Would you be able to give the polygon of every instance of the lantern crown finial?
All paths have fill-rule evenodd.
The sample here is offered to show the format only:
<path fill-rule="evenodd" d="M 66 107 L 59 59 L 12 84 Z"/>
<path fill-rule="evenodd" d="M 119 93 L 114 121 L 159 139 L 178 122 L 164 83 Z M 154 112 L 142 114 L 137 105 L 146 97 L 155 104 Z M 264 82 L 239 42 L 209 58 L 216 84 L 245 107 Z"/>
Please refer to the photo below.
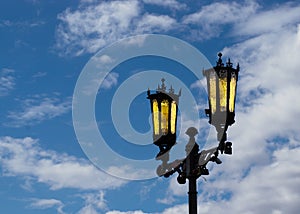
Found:
<path fill-rule="evenodd" d="M 174 90 L 172 86 L 172 84 L 169 90 L 169 93 L 174 94 Z"/>
<path fill-rule="evenodd" d="M 158 85 L 157 91 L 165 92 L 166 90 L 165 80 L 163 77 L 161 80 L 161 83 L 162 81 L 161 86 Z"/>
<path fill-rule="evenodd" d="M 227 64 L 226 62 L 227 67 L 232 67 L 233 63 L 232 64 L 230 58 L 228 58 Z"/>
<path fill-rule="evenodd" d="M 219 51 L 218 56 L 219 58 L 217 62 L 217 66 L 221 66 L 220 67 L 224 66 L 224 65 L 222 61 L 222 53 L 220 52 Z"/>

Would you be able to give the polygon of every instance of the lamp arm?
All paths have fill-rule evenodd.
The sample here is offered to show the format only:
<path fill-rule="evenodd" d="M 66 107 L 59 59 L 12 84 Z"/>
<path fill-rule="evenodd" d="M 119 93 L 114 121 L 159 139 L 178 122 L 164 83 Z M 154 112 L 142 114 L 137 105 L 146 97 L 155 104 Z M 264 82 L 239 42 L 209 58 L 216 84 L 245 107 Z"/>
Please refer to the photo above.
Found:
<path fill-rule="evenodd" d="M 220 148 L 220 146 L 205 150 L 203 150 L 197 154 L 195 158 L 198 160 L 196 166 L 196 168 L 192 170 L 194 175 L 195 174 L 198 178 L 202 175 L 208 175 L 208 171 L 206 168 L 207 163 L 211 161 L 211 162 L 215 162 L 216 164 L 220 164 L 223 162 L 218 158 L 219 152 L 220 151 L 222 155 L 223 153 L 223 148 Z M 186 170 L 186 161 L 187 157 L 182 159 L 177 159 L 172 162 L 169 163 L 165 161 L 160 165 L 158 166 L 157 171 L 158 176 L 163 176 L 167 178 L 176 172 L 180 174 Z M 231 141 L 226 143 L 230 143 L 230 148 L 231 146 Z M 224 152 L 226 153 L 224 154 L 230 154 L 228 153 Z"/>

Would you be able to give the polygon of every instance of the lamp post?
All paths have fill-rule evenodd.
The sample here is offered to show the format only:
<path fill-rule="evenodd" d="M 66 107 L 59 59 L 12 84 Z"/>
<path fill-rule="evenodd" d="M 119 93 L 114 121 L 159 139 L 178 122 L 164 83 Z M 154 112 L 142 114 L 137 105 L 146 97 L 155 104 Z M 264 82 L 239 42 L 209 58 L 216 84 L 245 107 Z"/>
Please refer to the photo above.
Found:
<path fill-rule="evenodd" d="M 199 152 L 199 146 L 196 142 L 195 137 L 198 133 L 197 129 L 193 127 L 188 128 L 186 133 L 189 137 L 189 141 L 186 146 L 186 157 L 182 159 L 177 159 L 169 164 L 169 155 L 170 149 L 176 144 L 176 132 L 177 118 L 179 99 L 181 95 L 181 89 L 177 95 L 172 87 L 167 91 L 165 83 L 165 79 L 162 79 L 162 84 L 157 86 L 156 93 L 151 94 L 148 88 L 147 97 L 150 101 L 153 126 L 153 143 L 159 147 L 159 152 L 156 156 L 156 160 L 161 160 L 163 163 L 158 166 L 157 171 L 158 176 L 168 177 L 176 172 L 178 173 L 177 180 L 179 184 L 185 184 L 187 178 L 189 181 L 189 214 L 197 214 L 197 179 L 202 175 L 208 175 L 209 172 L 206 166 L 209 161 L 219 164 L 223 163 L 218 157 L 219 153 L 232 155 L 232 142 L 227 142 L 227 130 L 235 121 L 235 104 L 239 67 L 233 68 L 229 58 L 225 66 L 222 60 L 222 54 L 218 53 L 219 58 L 215 67 L 207 70 L 203 70 L 203 74 L 207 80 L 207 87 L 209 108 L 204 110 L 209 119 L 209 123 L 215 127 L 217 132 L 217 138 L 219 142 L 218 146 L 207 150 L 203 150 Z"/>

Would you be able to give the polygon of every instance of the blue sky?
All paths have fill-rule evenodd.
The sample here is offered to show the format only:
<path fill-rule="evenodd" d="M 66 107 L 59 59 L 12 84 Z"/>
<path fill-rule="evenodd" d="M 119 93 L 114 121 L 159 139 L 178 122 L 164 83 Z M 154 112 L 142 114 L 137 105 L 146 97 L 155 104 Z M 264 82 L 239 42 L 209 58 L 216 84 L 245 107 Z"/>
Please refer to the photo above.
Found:
<path fill-rule="evenodd" d="M 236 110 L 236 124 L 229 128 L 228 134 L 234 149 L 232 156 L 221 156 L 222 165 L 209 165 L 210 175 L 198 180 L 198 206 L 201 213 L 222 213 L 227 210 L 234 214 L 247 213 L 264 214 L 297 213 L 300 209 L 300 169 L 300 137 L 299 133 L 300 103 L 299 97 L 300 87 L 300 4 L 296 1 L 218 1 L 134 0 L 112 1 L 82 0 L 72 1 L 13 0 L 0 2 L 0 108 L 0 213 L 52 213 L 103 214 L 187 213 L 187 187 L 176 183 L 176 175 L 167 179 L 153 176 L 157 163 L 153 158 L 158 150 L 151 143 L 150 107 L 145 93 L 148 88 L 155 89 L 161 78 L 165 76 L 167 86 L 173 85 L 176 92 L 182 87 L 178 133 L 178 142 L 171 154 L 171 159 L 182 158 L 187 140 L 184 131 L 191 126 L 199 127 L 198 141 L 202 148 L 215 145 L 215 132 L 208 124 L 203 112 L 207 105 L 205 90 L 205 81 L 197 76 L 209 63 L 214 66 L 219 50 L 235 64 L 239 62 L 241 67 Z M 170 53 L 171 49 L 165 49 L 170 44 L 175 46 L 181 44 L 196 48 L 203 55 L 199 63 L 199 70 L 190 70 L 181 62 L 193 55 L 172 53 L 177 60 L 156 56 L 139 56 L 120 63 L 102 78 L 105 66 L 114 65 L 118 56 L 127 57 L 130 53 L 144 49 L 151 34 L 171 36 L 178 39 L 176 45 L 170 39 L 164 44 L 153 43 L 156 53 Z M 93 81 L 80 84 L 83 74 L 96 75 Z M 78 107 L 85 106 L 85 101 L 92 101 L 92 93 L 96 101 L 86 108 L 80 108 L 84 114 L 78 116 Z M 104 139 L 93 138 L 96 126 Z M 84 120 L 86 116 L 96 116 L 94 121 Z M 112 153 L 103 152 L 100 142 Z M 78 99 L 76 87 L 83 97 Z M 129 46 L 120 48 L 125 43 Z M 137 35 L 142 36 L 125 39 Z"/>

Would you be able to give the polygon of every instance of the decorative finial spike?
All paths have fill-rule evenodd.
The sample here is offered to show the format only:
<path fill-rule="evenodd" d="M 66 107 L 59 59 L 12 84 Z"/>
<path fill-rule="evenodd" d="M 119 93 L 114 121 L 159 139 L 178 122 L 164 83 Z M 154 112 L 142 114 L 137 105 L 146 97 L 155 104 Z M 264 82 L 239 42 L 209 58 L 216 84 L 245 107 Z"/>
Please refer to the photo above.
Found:
<path fill-rule="evenodd" d="M 161 80 L 162 82 L 161 88 L 163 92 L 164 91 L 166 90 L 165 82 L 164 84 L 165 80 L 163 77 Z"/>
<path fill-rule="evenodd" d="M 172 84 L 169 90 L 169 93 L 174 94 L 174 89 L 172 88 Z"/>
<path fill-rule="evenodd" d="M 159 84 L 158 83 L 157 91 L 160 91 L 161 89 Z"/>
<path fill-rule="evenodd" d="M 227 67 L 232 67 L 232 64 L 230 58 L 228 58 L 228 62 L 226 63 L 227 65 Z"/>
<path fill-rule="evenodd" d="M 221 56 L 222 58 L 222 54 L 220 51 L 218 54 L 219 58 L 217 62 L 217 66 L 223 66 L 224 64 L 223 65 L 222 60 Z"/>

